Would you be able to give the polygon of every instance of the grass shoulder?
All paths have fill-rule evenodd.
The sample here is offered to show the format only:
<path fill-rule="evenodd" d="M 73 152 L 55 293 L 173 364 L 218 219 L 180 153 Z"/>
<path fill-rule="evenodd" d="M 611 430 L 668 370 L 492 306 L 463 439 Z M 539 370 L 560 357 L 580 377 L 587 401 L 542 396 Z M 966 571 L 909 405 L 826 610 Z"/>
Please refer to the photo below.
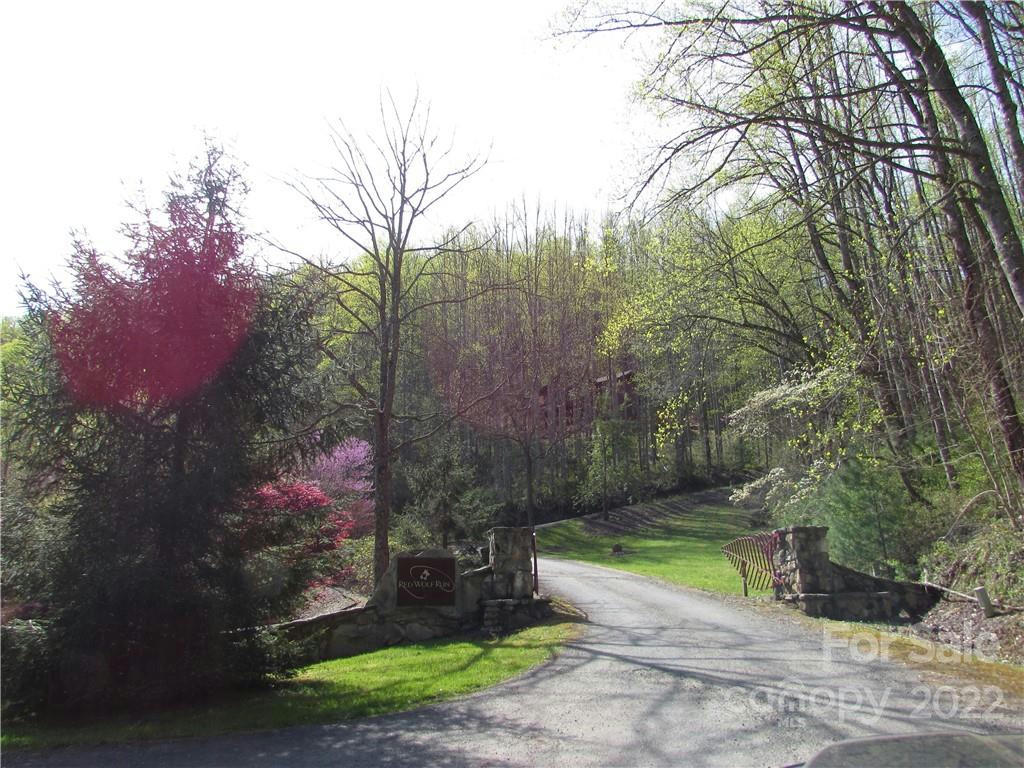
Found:
<path fill-rule="evenodd" d="M 545 622 L 500 638 L 459 637 L 393 647 L 351 657 L 317 663 L 301 669 L 296 676 L 263 689 L 235 693 L 206 704 L 162 710 L 141 715 L 134 713 L 89 720 L 65 721 L 4 722 L 0 744 L 5 749 L 45 748 L 206 736 L 339 721 L 406 710 L 480 690 L 519 675 L 555 656 L 563 645 L 582 633 L 582 618 L 565 605 L 556 605 L 556 616 Z"/>
<path fill-rule="evenodd" d="M 721 553 L 721 547 L 736 537 L 752 533 L 748 514 L 727 503 L 727 491 L 721 490 L 674 497 L 610 511 L 607 522 L 596 515 L 564 521 L 538 528 L 538 550 L 541 554 L 602 565 L 685 586 L 727 594 L 742 594 L 742 583 L 738 574 Z M 621 545 L 621 553 L 611 551 L 614 545 Z"/>

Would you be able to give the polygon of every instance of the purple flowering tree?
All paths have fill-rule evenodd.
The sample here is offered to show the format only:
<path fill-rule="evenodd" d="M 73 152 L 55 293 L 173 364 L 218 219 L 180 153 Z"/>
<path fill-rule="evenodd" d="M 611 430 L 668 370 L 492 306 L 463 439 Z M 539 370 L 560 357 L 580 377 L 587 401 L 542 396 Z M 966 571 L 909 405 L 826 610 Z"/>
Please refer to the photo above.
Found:
<path fill-rule="evenodd" d="M 317 461 L 307 472 L 310 479 L 315 481 L 326 494 L 333 499 L 353 522 L 349 535 L 355 539 L 372 532 L 374 524 L 373 485 L 370 477 L 373 467 L 373 454 L 371 445 L 360 438 L 350 437 L 345 440 L 330 453 Z"/>

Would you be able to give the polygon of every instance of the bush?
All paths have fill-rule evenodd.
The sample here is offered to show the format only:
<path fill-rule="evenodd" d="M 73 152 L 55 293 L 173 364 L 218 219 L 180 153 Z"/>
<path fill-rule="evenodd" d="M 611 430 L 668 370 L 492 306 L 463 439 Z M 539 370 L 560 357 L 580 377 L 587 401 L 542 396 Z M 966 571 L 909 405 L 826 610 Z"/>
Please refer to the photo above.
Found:
<path fill-rule="evenodd" d="M 478 487 L 473 469 L 463 462 L 457 442 L 445 441 L 435 449 L 427 460 L 412 467 L 408 473 L 411 500 L 396 518 L 395 535 L 420 547 L 447 547 L 454 539 L 479 539 L 487 529 L 493 526 L 500 506 L 490 489 Z"/>
<path fill-rule="evenodd" d="M 939 539 L 921 559 L 921 566 L 931 581 L 968 594 L 976 587 L 984 585 L 992 597 L 1014 605 L 1024 605 L 1024 540 L 1004 519 L 989 519 L 980 521 L 953 540 Z"/>
<path fill-rule="evenodd" d="M 366 536 L 350 541 L 346 549 L 348 557 L 347 561 L 352 568 L 354 586 L 364 594 L 371 594 L 375 586 L 373 578 L 374 562 L 374 536 Z M 393 546 L 397 537 L 397 532 L 393 529 L 390 537 L 390 542 Z"/>
<path fill-rule="evenodd" d="M 4 489 L 3 508 L 0 516 L 0 579 L 5 607 L 15 603 L 31 603 L 45 609 L 44 603 L 53 592 L 53 578 L 67 542 L 66 520 L 52 514 L 46 508 L 32 505 L 9 483 Z"/>
<path fill-rule="evenodd" d="M 374 563 L 374 537 L 371 535 L 347 541 L 344 550 L 344 559 L 351 571 L 351 581 L 353 586 L 363 594 L 372 594 L 376 584 L 373 579 Z M 397 516 L 389 536 L 389 543 L 392 556 L 399 552 L 432 548 L 436 546 L 432 541 L 432 533 L 415 517 Z"/>
<path fill-rule="evenodd" d="M 348 437 L 329 454 L 319 459 L 304 473 L 325 491 L 352 524 L 350 534 L 354 537 L 362 537 L 372 532 L 374 527 L 373 487 L 371 479 L 373 460 L 372 448 L 366 441 L 353 437 Z"/>
<path fill-rule="evenodd" d="M 0 666 L 0 680 L 2 684 L 2 698 L 4 714 L 33 714 L 41 709 L 48 701 L 51 682 L 55 669 L 54 661 L 60 657 L 51 643 L 51 635 L 45 623 L 39 621 L 14 619 L 9 621 L 0 628 L 0 652 L 3 662 Z"/>
<path fill-rule="evenodd" d="M 766 496 L 778 525 L 804 524 L 828 526 L 831 559 L 854 568 L 869 572 L 875 570 L 886 576 L 916 576 L 918 559 L 941 532 L 945 516 L 941 511 L 911 502 L 896 472 L 858 458 L 852 458 L 843 462 L 839 469 L 819 480 L 808 476 L 796 482 L 780 474 Z"/>

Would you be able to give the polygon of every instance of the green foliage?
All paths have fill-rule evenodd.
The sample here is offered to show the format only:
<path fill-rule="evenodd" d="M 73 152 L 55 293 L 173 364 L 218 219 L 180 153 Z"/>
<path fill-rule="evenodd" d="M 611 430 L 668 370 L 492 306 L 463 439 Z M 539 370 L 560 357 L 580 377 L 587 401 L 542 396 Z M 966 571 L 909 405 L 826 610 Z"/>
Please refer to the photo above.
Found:
<path fill-rule="evenodd" d="M 233 683 L 261 680 L 296 663 L 275 641 L 249 629 L 288 616 L 300 602 L 319 559 L 301 555 L 323 521 L 309 518 L 308 525 L 282 527 L 292 538 L 252 545 L 244 533 L 259 521 L 248 502 L 253 491 L 334 442 L 334 426 L 323 422 L 316 434 L 307 428 L 319 417 L 327 381 L 320 373 L 314 320 L 321 299 L 305 281 L 254 279 L 245 332 L 229 357 L 194 389 L 151 397 L 138 390 L 121 392 L 115 402 L 96 386 L 85 395 L 68 384 L 71 374 L 55 353 L 53 317 L 87 317 L 90 323 L 74 330 L 86 339 L 117 337 L 116 312 L 90 292 L 81 273 L 80 293 L 50 297 L 30 288 L 27 313 L 20 325 L 25 363 L 4 381 L 4 399 L 11 406 L 9 457 L 17 474 L 21 502 L 4 506 L 4 598 L 43 604 L 49 655 L 30 657 L 47 665 L 22 679 L 45 679 L 48 684 L 36 692 L 49 707 L 71 709 L 148 704 L 196 696 Z M 21 692 L 4 689 L 4 703 L 18 704 Z M 179 205 L 190 206 L 193 198 L 172 197 Z M 177 367 L 186 368 L 195 361 L 180 359 Z M 100 371 L 115 380 L 117 371 Z"/>
<path fill-rule="evenodd" d="M 353 580 L 367 595 L 373 591 L 375 584 L 373 580 L 374 556 L 374 545 L 373 536 L 366 536 L 347 542 L 344 548 L 347 563 L 353 568 Z M 399 543 L 400 535 L 397 527 L 391 531 L 390 543 L 398 552 L 406 548 Z"/>
<path fill-rule="evenodd" d="M 730 415 L 730 423 L 740 434 L 762 439 L 769 436 L 777 440 L 786 440 L 787 445 L 808 461 L 818 459 L 832 466 L 837 465 L 842 453 L 852 440 L 877 428 L 879 417 L 877 405 L 866 403 L 858 396 L 856 376 L 846 367 L 827 367 L 813 371 L 790 371 L 785 382 L 753 394 L 742 407 Z"/>
<path fill-rule="evenodd" d="M 451 440 L 445 440 L 430 450 L 430 458 L 412 466 L 408 472 L 411 500 L 400 516 L 397 527 L 402 530 L 400 537 L 407 542 L 415 542 L 421 546 L 446 546 L 454 539 L 478 540 L 488 528 L 493 526 L 499 506 L 488 489 L 477 486 L 474 469 L 462 461 L 458 444 Z"/>
<path fill-rule="evenodd" d="M 0 531 L 0 561 L 3 567 L 0 573 L 0 582 L 7 607 L 19 600 L 44 600 L 54 592 L 53 580 L 59 563 L 69 543 L 67 534 L 68 528 L 66 519 L 56 515 L 45 505 L 35 506 L 29 504 L 19 493 L 16 482 L 13 487 L 9 484 L 4 490 L 2 524 Z"/>
<path fill-rule="evenodd" d="M 54 645 L 52 632 L 45 621 L 13 619 L 5 623 L 0 630 L 0 651 L 3 657 L 3 663 L 0 667 L 0 682 L 3 692 L 3 705 L 5 712 L 17 712 L 31 715 L 41 710 L 46 704 L 46 698 L 51 682 L 50 677 L 53 673 L 53 657 L 60 652 Z"/>
<path fill-rule="evenodd" d="M 843 462 L 839 469 L 818 479 L 800 481 L 784 493 L 777 493 L 776 520 L 781 525 L 803 524 L 829 526 L 829 553 L 833 560 L 860 570 L 895 576 L 916 575 L 917 560 L 939 533 L 945 518 L 941 512 L 910 502 L 896 472 L 868 460 L 853 457 Z"/>
<path fill-rule="evenodd" d="M 11 378 L 23 375 L 26 358 L 26 344 L 18 320 L 14 318 L 4 317 L 0 320 L 0 393 L 4 394 L 0 402 L 0 434 L 2 438 L 3 461 L 6 465 L 8 459 L 9 425 L 12 413 L 10 400 L 6 393 L 9 391 Z"/>
<path fill-rule="evenodd" d="M 585 474 L 574 498 L 577 506 L 589 511 L 603 509 L 606 499 L 608 507 L 632 504 L 638 501 L 650 498 L 658 492 L 656 477 L 631 458 L 635 454 L 636 430 L 634 425 L 620 420 L 600 419 L 594 422 Z"/>
<path fill-rule="evenodd" d="M 976 587 L 984 585 L 992 597 L 1017 606 L 1024 605 L 1024 540 L 1004 519 L 993 519 L 984 513 L 976 516 L 968 527 L 955 536 L 939 539 L 921 559 L 921 568 L 928 573 L 929 580 L 968 594 Z"/>

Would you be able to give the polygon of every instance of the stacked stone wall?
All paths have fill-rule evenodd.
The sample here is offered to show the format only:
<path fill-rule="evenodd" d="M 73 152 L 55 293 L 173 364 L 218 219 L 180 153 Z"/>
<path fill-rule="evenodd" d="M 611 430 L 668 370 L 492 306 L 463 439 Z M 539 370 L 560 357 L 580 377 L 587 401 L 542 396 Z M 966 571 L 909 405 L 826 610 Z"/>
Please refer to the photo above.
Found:
<path fill-rule="evenodd" d="M 489 533 L 488 562 L 484 566 L 456 574 L 454 606 L 399 606 L 397 570 L 398 560 L 403 557 L 454 558 L 444 549 L 397 553 L 365 607 L 344 610 L 278 625 L 277 629 L 306 645 L 308 661 L 314 661 L 349 656 L 404 642 L 417 642 L 481 629 L 491 634 L 501 634 L 530 624 L 551 615 L 549 600 L 533 596 L 532 530 L 519 528 L 494 528 Z"/>
<path fill-rule="evenodd" d="M 904 614 L 911 618 L 917 618 L 931 608 L 940 598 L 940 592 L 932 587 L 912 582 L 902 582 L 868 575 L 832 562 L 829 558 L 826 538 L 828 527 L 794 526 L 774 531 L 775 547 L 773 558 L 776 580 L 776 597 L 791 603 L 809 615 L 839 619 L 867 620 L 872 619 L 895 619 Z"/>
<path fill-rule="evenodd" d="M 826 539 L 828 527 L 794 526 L 789 528 L 781 529 L 774 532 L 776 544 L 773 561 L 783 594 L 823 593 L 832 591 L 831 570 Z"/>

